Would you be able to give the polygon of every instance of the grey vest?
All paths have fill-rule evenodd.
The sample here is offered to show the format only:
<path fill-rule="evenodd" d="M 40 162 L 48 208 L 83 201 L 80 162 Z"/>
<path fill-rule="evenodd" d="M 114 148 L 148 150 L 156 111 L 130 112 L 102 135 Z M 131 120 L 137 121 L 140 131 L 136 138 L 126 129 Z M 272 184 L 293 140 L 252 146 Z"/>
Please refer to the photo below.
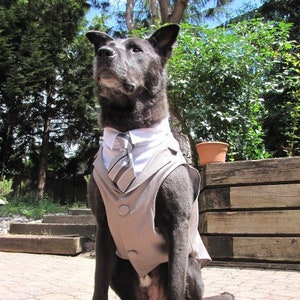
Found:
<path fill-rule="evenodd" d="M 198 172 L 193 168 L 187 165 L 181 153 L 162 144 L 158 149 L 156 153 L 149 161 L 145 168 L 133 182 L 129 188 L 125 193 L 120 192 L 116 186 L 107 175 L 107 172 L 103 164 L 101 152 L 101 146 L 94 164 L 94 168 L 93 175 L 97 184 L 104 202 L 105 206 L 110 230 L 117 248 L 117 254 L 120 258 L 129 260 L 141 278 L 160 264 L 168 261 L 168 257 L 165 240 L 163 236 L 155 226 L 154 222 L 155 214 L 155 199 L 160 186 L 166 177 L 175 169 L 181 165 L 185 165 L 189 170 L 192 177 L 197 178 L 197 185 L 196 189 L 199 191 L 200 178 Z M 210 257 L 206 250 L 198 232 L 198 202 L 196 198 L 193 204 L 193 209 L 191 217 L 189 221 L 189 251 L 190 255 L 198 259 L 203 266 L 210 261 Z"/>

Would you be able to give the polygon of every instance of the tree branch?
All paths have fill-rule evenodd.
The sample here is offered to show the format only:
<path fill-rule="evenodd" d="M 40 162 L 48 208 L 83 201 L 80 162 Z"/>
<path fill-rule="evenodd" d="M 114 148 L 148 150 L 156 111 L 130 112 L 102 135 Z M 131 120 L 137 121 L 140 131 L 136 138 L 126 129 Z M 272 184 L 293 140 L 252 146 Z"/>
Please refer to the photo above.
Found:
<path fill-rule="evenodd" d="M 181 20 L 188 5 L 189 1 L 190 0 L 177 0 L 175 3 L 175 5 L 172 13 L 169 17 L 167 21 L 169 23 L 176 23 L 176 24 L 180 23 Z"/>
<path fill-rule="evenodd" d="M 167 23 L 174 23 L 178 24 L 181 20 L 188 5 L 189 0 L 176 0 L 175 3 L 173 11 L 172 10 L 169 0 L 159 0 L 160 8 L 161 12 L 162 24 Z"/>

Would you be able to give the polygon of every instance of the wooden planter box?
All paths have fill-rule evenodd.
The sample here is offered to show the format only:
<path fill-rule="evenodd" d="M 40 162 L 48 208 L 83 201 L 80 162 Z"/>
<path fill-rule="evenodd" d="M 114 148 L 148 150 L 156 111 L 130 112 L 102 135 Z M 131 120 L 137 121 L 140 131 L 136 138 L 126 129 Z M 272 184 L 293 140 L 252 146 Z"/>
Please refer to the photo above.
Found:
<path fill-rule="evenodd" d="M 265 263 L 269 265 L 295 269 L 300 269 L 300 157 L 251 161 L 245 161 L 217 164 L 209 164 L 202 170 L 202 184 L 199 203 L 200 213 L 199 231 L 206 246 L 214 261 L 225 261 L 233 263 L 253 263 L 260 264 Z"/>

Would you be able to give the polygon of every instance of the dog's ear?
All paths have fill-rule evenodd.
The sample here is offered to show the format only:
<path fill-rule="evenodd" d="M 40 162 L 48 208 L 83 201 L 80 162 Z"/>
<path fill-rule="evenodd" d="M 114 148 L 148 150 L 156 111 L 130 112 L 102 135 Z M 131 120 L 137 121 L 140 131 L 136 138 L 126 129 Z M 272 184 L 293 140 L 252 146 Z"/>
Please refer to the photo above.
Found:
<path fill-rule="evenodd" d="M 171 24 L 166 26 L 162 27 L 153 33 L 148 40 L 151 44 L 158 52 L 159 54 L 167 59 L 171 56 L 172 49 L 175 42 L 176 42 L 180 27 L 175 24 Z"/>
<path fill-rule="evenodd" d="M 108 35 L 102 32 L 94 30 L 93 30 L 86 32 L 86 36 L 89 40 L 94 46 L 95 48 L 95 52 L 101 47 L 107 44 L 107 42 L 114 40 Z"/>

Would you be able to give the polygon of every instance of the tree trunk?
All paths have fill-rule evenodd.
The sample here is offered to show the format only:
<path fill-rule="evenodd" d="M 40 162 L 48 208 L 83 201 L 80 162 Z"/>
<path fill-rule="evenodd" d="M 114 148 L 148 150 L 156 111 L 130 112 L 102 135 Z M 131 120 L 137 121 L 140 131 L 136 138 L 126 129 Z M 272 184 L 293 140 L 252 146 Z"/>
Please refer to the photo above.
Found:
<path fill-rule="evenodd" d="M 159 14 L 158 5 L 159 3 L 161 22 L 162 24 L 169 23 L 174 23 L 179 24 L 189 3 L 189 0 L 176 0 L 173 9 L 169 0 L 150 0 L 151 21 L 154 26 L 159 18 Z M 133 12 L 134 8 L 134 0 L 126 0 L 126 16 L 125 18 L 128 31 L 132 31 L 134 28 Z"/>
<path fill-rule="evenodd" d="M 5 132 L 5 134 L 3 138 L 3 152 L 1 172 L 0 180 L 3 180 L 5 171 L 5 168 L 7 160 L 7 155 L 8 151 L 9 141 L 11 134 L 11 126 L 9 125 L 7 125 Z M 4 127 L 5 125 L 5 120 L 4 122 Z"/>
<path fill-rule="evenodd" d="M 174 5 L 173 12 L 169 1 L 165 0 L 159 0 L 160 7 L 161 11 L 161 18 L 162 24 L 168 23 L 172 23 L 179 24 L 181 20 L 188 5 L 189 0 L 177 0 Z"/>
<path fill-rule="evenodd" d="M 135 0 L 127 0 L 126 7 L 126 24 L 128 31 L 130 31 L 134 29 L 133 15 L 134 1 Z"/>
<path fill-rule="evenodd" d="M 170 16 L 172 12 L 171 6 L 169 1 L 165 0 L 159 0 L 160 10 L 161 16 L 161 20 L 162 24 L 164 24 L 168 18 L 169 14 Z"/>
<path fill-rule="evenodd" d="M 40 158 L 38 174 L 38 197 L 40 201 L 43 198 L 44 194 L 46 179 L 47 163 L 49 143 L 50 131 L 50 111 L 51 103 L 50 98 L 51 98 L 48 94 L 47 101 L 45 115 L 44 124 L 44 128 L 42 138 L 42 143 L 41 147 Z"/>
<path fill-rule="evenodd" d="M 158 0 L 150 0 L 150 6 L 151 16 L 151 20 L 152 24 L 155 24 L 156 25 L 159 18 L 158 5 Z"/>

